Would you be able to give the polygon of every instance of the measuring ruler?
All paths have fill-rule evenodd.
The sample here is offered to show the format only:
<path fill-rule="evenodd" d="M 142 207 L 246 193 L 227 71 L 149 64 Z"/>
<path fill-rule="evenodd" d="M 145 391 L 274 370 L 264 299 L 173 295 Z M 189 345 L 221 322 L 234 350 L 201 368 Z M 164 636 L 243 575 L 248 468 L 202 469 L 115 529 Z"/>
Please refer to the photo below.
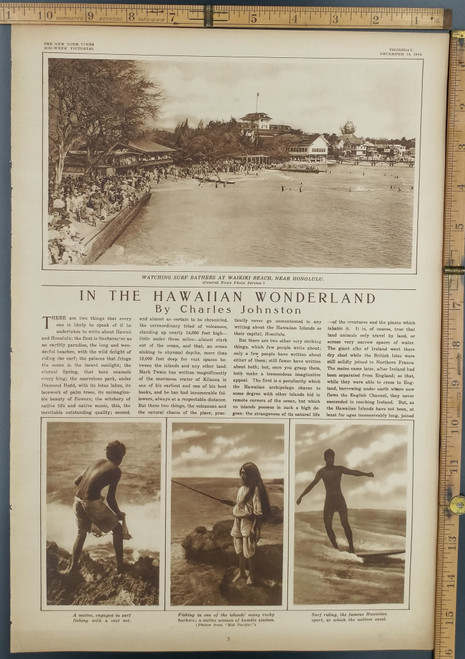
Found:
<path fill-rule="evenodd" d="M 453 658 L 455 654 L 459 524 L 459 515 L 465 511 L 465 497 L 460 496 L 461 441 L 462 437 L 463 354 L 463 342 L 465 222 L 465 31 L 453 31 L 451 35 L 448 100 L 444 238 L 443 320 L 442 341 L 441 436 L 439 486 L 438 548 L 437 565 L 435 632 L 435 659 Z"/>
<path fill-rule="evenodd" d="M 30 3 L 6 2 L 0 4 L 0 23 L 11 24 L 101 25 L 179 27 L 283 28 L 356 29 L 451 29 L 451 11 L 446 9 L 323 7 L 250 6 L 172 5 L 53 3 Z"/>

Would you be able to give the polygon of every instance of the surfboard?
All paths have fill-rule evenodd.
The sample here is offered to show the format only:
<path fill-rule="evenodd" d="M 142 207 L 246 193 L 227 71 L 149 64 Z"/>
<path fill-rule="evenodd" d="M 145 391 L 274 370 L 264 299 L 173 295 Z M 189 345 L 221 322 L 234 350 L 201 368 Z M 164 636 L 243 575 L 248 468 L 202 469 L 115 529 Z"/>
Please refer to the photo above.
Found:
<path fill-rule="evenodd" d="M 378 557 L 385 557 L 398 554 L 404 554 L 406 550 L 400 549 L 396 549 L 394 550 L 381 550 L 373 551 L 357 552 L 356 555 L 362 558 L 366 559 Z"/>

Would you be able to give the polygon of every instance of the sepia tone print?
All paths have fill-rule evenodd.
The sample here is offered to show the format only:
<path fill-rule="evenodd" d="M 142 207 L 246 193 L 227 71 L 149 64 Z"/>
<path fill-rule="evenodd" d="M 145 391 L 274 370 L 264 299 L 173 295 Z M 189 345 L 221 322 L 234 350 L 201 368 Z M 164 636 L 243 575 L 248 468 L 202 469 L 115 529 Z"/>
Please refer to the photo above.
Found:
<path fill-rule="evenodd" d="M 283 554 L 284 460 L 284 444 L 283 425 L 278 423 L 197 423 L 186 421 L 172 423 L 171 537 L 171 604 L 177 606 L 227 606 L 232 605 L 265 606 L 282 605 Z"/>
<path fill-rule="evenodd" d="M 111 606 L 152 606 L 159 604 L 159 554 L 162 543 L 160 512 L 160 467 L 161 431 L 159 423 L 99 422 L 86 421 L 73 422 L 49 421 L 46 425 L 47 453 L 46 548 L 46 577 L 47 605 Z"/>
<path fill-rule="evenodd" d="M 295 435 L 295 485 L 296 501 L 294 523 L 294 604 L 388 604 L 404 602 L 405 563 L 407 550 L 407 508 L 408 502 L 407 463 L 410 428 L 404 424 L 352 424 L 341 421 L 336 423 L 297 424 Z"/>
<path fill-rule="evenodd" d="M 420 122 L 421 62 L 354 59 L 244 58 L 149 58 L 141 60 L 65 59 L 48 59 L 49 141 L 48 264 L 55 265 L 95 264 L 195 268 L 230 266 L 236 267 L 411 268 L 414 251 L 414 202 L 416 143 Z"/>

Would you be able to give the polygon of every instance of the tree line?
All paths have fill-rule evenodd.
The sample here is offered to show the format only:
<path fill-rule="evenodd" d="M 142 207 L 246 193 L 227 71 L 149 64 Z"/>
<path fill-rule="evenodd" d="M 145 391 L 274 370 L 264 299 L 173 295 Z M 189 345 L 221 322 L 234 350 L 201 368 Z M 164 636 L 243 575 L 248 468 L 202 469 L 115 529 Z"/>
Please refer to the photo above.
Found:
<path fill-rule="evenodd" d="M 260 154 L 267 155 L 276 162 L 288 159 L 287 147 L 300 143 L 304 134 L 300 129 L 290 129 L 284 134 L 273 134 L 265 135 L 256 131 L 248 131 L 242 123 L 232 117 L 228 120 L 214 120 L 204 123 L 201 119 L 195 127 L 190 124 L 188 118 L 179 122 L 173 132 L 159 129 L 152 130 L 147 134 L 150 138 L 176 150 L 175 162 L 180 165 L 188 165 L 234 158 L 242 155 Z"/>
<path fill-rule="evenodd" d="M 184 166 L 233 158 L 248 154 L 262 154 L 277 162 L 287 160 L 289 148 L 317 135 L 310 135 L 298 129 L 289 128 L 284 132 L 271 132 L 267 135 L 263 132 L 245 129 L 243 124 L 231 117 L 228 121 L 216 120 L 191 126 L 187 118 L 178 123 L 174 131 L 146 129 L 158 117 L 163 101 L 163 94 L 158 85 L 146 77 L 135 61 L 127 60 L 74 59 L 50 58 L 48 94 L 49 118 L 49 172 L 56 188 L 61 184 L 65 161 L 71 151 L 78 149 L 83 152 L 86 171 L 91 171 L 108 156 L 119 142 L 126 143 L 142 135 L 175 149 L 174 159 L 177 164 Z M 335 151 L 340 135 L 325 133 L 330 154 Z M 355 134 L 356 126 L 351 119 L 339 128 L 342 135 Z M 414 145 L 414 141 L 403 138 L 399 141 L 407 146 Z"/>
<path fill-rule="evenodd" d="M 157 118 L 164 97 L 154 82 L 148 80 L 138 67 L 136 62 L 123 60 L 91 60 L 50 58 L 49 63 L 48 107 L 49 111 L 49 172 L 57 188 L 61 183 L 65 160 L 71 150 L 85 148 L 86 166 L 89 171 L 103 161 L 119 142 L 134 139 L 141 134 L 148 118 Z"/>

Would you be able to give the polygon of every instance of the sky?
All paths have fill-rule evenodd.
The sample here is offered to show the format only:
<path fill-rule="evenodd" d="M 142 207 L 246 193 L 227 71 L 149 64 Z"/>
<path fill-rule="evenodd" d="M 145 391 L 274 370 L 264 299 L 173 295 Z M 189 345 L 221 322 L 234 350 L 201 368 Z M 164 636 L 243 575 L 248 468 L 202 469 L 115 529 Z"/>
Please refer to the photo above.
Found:
<path fill-rule="evenodd" d="M 129 487 L 136 491 L 139 499 L 152 499 L 156 491 L 143 490 L 143 483 L 150 483 L 159 488 L 161 465 L 161 421 L 137 422 L 113 421 L 64 422 L 47 422 L 47 487 L 48 491 L 69 489 L 69 493 L 75 491 L 73 480 L 94 461 L 105 458 L 105 448 L 110 441 L 118 440 L 124 443 L 127 450 L 121 466 L 124 475 L 119 490 Z"/>
<path fill-rule="evenodd" d="M 258 111 L 267 113 L 272 119 L 272 123 L 285 124 L 309 133 L 339 133 L 339 129 L 348 119 L 355 123 L 357 137 L 413 138 L 417 136 L 420 110 L 421 63 L 417 60 L 326 59 L 274 58 L 186 58 L 173 57 L 139 61 L 140 65 L 150 79 L 157 82 L 164 95 L 162 114 L 157 121 L 157 127 L 170 129 L 187 118 L 194 128 L 199 121 L 239 119 L 248 113 L 255 112 L 258 92 Z"/>
<path fill-rule="evenodd" d="M 284 478 L 284 430 L 283 423 L 204 423 L 177 422 L 172 424 L 172 477 L 212 477 L 237 478 L 242 464 L 249 461 L 256 463 L 264 479 L 277 478 Z"/>
<path fill-rule="evenodd" d="M 122 476 L 117 488 L 116 497 L 118 504 L 127 515 L 128 526 L 133 539 L 129 541 L 128 547 L 138 550 L 161 551 L 163 534 L 162 519 L 160 508 L 161 450 L 161 421 L 130 421 L 103 420 L 99 421 L 48 421 L 46 425 L 47 451 L 47 509 L 46 514 L 47 538 L 56 542 L 70 552 L 76 535 L 76 520 L 71 508 L 76 488 L 74 481 L 93 461 L 105 458 L 105 448 L 110 441 L 119 440 L 125 444 L 127 451 L 121 465 Z M 110 540 L 108 534 L 98 539 L 93 536 L 88 541 L 89 546 L 109 544 Z M 106 495 L 108 490 L 104 487 L 101 494 Z"/>
<path fill-rule="evenodd" d="M 318 469 L 325 466 L 323 454 L 326 449 L 331 448 L 335 451 L 335 464 L 362 471 L 375 473 L 373 478 L 342 475 L 341 488 L 349 508 L 373 508 L 405 510 L 407 505 L 407 453 L 410 430 L 407 424 L 350 424 L 341 422 L 332 424 L 297 424 L 295 439 L 295 461 L 296 465 L 295 492 L 297 497 L 313 479 Z M 324 484 L 321 480 L 304 498 L 298 510 L 323 510 L 325 495 Z"/>

